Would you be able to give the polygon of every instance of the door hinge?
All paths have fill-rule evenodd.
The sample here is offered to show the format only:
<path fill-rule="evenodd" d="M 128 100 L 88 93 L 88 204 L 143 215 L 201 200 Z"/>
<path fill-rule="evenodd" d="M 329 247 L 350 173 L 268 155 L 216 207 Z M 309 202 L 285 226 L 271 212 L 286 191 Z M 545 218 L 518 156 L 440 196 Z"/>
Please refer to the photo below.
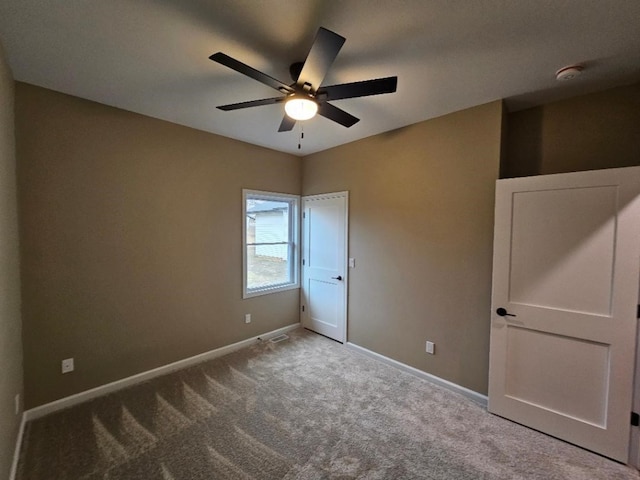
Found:
<path fill-rule="evenodd" d="M 631 425 L 634 426 L 640 426 L 640 416 L 639 414 L 635 412 L 631 412 Z"/>
<path fill-rule="evenodd" d="M 305 266 L 305 259 L 302 260 L 302 265 Z"/>
<path fill-rule="evenodd" d="M 306 217 L 306 212 L 305 213 L 304 211 L 302 216 L 304 220 Z"/>
<path fill-rule="evenodd" d="M 303 305 L 301 306 L 302 312 L 305 312 L 305 306 Z"/>
<path fill-rule="evenodd" d="M 637 310 L 637 318 L 640 319 L 640 305 L 639 303 Z"/>

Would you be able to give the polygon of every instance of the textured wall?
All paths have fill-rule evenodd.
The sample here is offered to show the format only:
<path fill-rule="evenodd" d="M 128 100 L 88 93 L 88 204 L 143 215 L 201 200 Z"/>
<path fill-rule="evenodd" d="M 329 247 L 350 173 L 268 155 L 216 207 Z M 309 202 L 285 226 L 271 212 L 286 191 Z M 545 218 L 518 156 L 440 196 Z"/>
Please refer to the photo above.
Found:
<path fill-rule="evenodd" d="M 5 60 L 3 51 L 0 45 L 0 364 L 1 368 L 0 379 L 0 478 L 8 478 L 14 450 L 20 419 L 15 413 L 15 394 L 23 394 L 22 348 L 20 306 L 19 250 L 16 189 L 16 161 L 14 135 L 14 81 Z"/>
<path fill-rule="evenodd" d="M 506 141 L 507 149 L 502 173 L 502 177 L 513 177 L 640 165 L 640 83 L 577 97 L 509 114 Z"/>
<path fill-rule="evenodd" d="M 299 321 L 297 290 L 242 300 L 241 188 L 300 194 L 301 162 L 299 158 L 17 82 L 16 87 L 16 116 L 19 193 L 21 214 L 26 404 L 32 407 Z M 60 373 L 61 359 L 75 357 L 76 371 L 65 376 Z M 252 313 L 252 324 L 244 325 L 244 313 Z"/>
<path fill-rule="evenodd" d="M 494 102 L 304 157 L 303 191 L 305 195 L 348 190 L 350 206 L 349 256 L 356 258 L 356 268 L 350 271 L 348 340 L 361 346 L 482 393 L 487 391 L 493 222 L 495 181 L 499 173 L 502 120 L 502 102 Z M 425 354 L 426 339 L 436 342 L 436 356 Z"/>

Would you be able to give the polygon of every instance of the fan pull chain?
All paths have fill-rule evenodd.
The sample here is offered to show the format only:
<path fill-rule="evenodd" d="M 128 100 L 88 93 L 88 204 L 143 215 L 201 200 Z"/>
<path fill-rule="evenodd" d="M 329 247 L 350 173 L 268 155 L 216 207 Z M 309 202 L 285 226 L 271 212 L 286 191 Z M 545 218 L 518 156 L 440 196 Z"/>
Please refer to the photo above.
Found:
<path fill-rule="evenodd" d="M 304 132 L 303 127 L 304 126 L 300 125 L 300 129 L 301 129 L 299 138 L 298 147 L 299 151 L 301 148 L 301 142 L 303 138 L 304 140 Z"/>

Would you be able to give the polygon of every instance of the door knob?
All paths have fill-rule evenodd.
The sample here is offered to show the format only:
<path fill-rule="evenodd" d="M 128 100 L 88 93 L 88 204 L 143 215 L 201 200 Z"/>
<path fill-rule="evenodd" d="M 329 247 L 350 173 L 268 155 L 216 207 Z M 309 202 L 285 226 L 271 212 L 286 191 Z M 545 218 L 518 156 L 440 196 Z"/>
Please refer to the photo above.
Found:
<path fill-rule="evenodd" d="M 496 314 L 503 317 L 505 316 L 509 316 L 516 317 L 516 316 L 517 315 L 508 313 L 506 309 L 501 307 L 500 307 L 496 309 Z"/>
<path fill-rule="evenodd" d="M 340 276 L 334 277 L 330 277 L 333 279 L 339 280 L 340 281 L 342 280 L 342 276 L 338 275 Z"/>

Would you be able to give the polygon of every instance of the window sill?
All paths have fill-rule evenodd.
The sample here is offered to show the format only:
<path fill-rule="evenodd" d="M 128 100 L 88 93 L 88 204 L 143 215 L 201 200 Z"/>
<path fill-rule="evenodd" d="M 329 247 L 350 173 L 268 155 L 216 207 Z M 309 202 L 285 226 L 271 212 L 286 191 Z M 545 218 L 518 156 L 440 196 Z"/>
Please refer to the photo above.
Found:
<path fill-rule="evenodd" d="M 297 284 L 292 284 L 288 285 L 262 289 L 249 291 L 245 291 L 243 294 L 243 299 L 245 299 L 259 296 L 291 290 L 300 289 L 300 283 L 295 283 Z"/>

